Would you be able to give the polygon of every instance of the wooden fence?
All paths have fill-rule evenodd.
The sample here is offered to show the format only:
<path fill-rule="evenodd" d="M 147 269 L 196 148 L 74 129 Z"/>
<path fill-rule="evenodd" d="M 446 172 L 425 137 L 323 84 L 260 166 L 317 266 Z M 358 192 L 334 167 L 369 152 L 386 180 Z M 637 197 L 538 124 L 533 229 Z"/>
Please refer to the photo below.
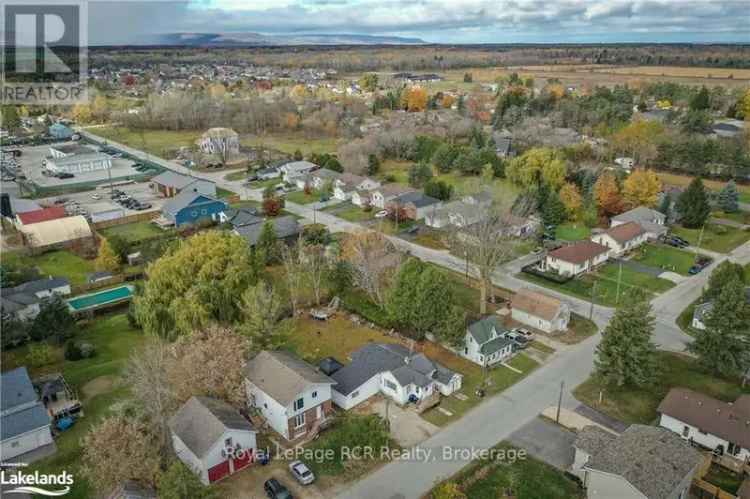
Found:
<path fill-rule="evenodd" d="M 110 220 L 106 220 L 90 224 L 97 230 L 105 229 L 110 227 L 145 221 L 149 221 L 155 219 L 160 215 L 160 211 L 157 210 L 153 211 L 138 213 Z"/>
<path fill-rule="evenodd" d="M 706 481 L 701 479 L 694 479 L 693 484 L 694 494 L 696 497 L 708 499 L 737 499 L 737 496 L 733 495 Z"/>
<path fill-rule="evenodd" d="M 91 283 L 86 283 L 78 285 L 72 286 L 71 291 L 71 295 L 76 295 L 88 292 L 94 290 L 117 284 L 123 283 L 126 279 L 125 274 L 120 274 L 118 275 L 114 275 L 110 278 Z"/>

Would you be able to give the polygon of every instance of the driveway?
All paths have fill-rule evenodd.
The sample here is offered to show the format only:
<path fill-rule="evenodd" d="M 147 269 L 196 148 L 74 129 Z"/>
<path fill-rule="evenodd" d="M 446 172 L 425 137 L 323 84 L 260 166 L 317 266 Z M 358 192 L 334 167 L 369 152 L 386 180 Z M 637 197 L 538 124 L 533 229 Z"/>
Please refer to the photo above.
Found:
<path fill-rule="evenodd" d="M 424 420 L 415 412 L 411 410 L 401 408 L 396 404 L 381 396 L 376 396 L 357 407 L 356 412 L 368 414 L 377 414 L 386 419 L 387 412 L 390 425 L 391 437 L 400 445 L 405 448 L 410 448 L 420 443 L 436 433 L 441 429 L 437 426 Z"/>
<path fill-rule="evenodd" d="M 518 447 L 525 449 L 533 457 L 561 470 L 567 470 L 574 461 L 574 452 L 573 445 L 577 434 L 543 418 L 536 418 L 520 428 L 509 437 L 508 441 Z"/>
<path fill-rule="evenodd" d="M 289 489 L 295 498 L 316 499 L 323 499 L 329 497 L 335 491 L 329 491 L 325 495 L 320 489 L 316 483 L 304 487 L 294 480 L 287 468 L 288 463 L 284 461 L 272 461 L 268 466 L 253 465 L 223 480 L 215 486 L 219 491 L 219 496 L 235 499 L 261 499 L 267 497 L 262 485 L 268 480 L 273 477 Z"/>

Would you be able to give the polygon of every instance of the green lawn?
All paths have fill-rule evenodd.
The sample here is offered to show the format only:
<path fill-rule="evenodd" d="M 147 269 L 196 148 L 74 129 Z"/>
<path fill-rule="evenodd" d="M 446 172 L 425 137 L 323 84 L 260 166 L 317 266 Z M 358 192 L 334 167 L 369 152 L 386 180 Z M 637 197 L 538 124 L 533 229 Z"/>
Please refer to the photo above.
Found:
<path fill-rule="evenodd" d="M 356 223 L 366 221 L 372 220 L 376 211 L 372 210 L 366 211 L 361 208 L 350 203 L 344 203 L 340 204 L 332 205 L 323 210 L 345 220 Z"/>
<path fill-rule="evenodd" d="M 298 190 L 286 194 L 285 199 L 291 202 L 299 204 L 308 204 L 321 201 L 321 191 L 315 190 L 311 190 L 308 195 L 304 190 Z"/>
<path fill-rule="evenodd" d="M 517 449 L 506 443 L 502 443 L 493 449 L 500 452 L 486 458 L 473 461 L 446 482 L 457 485 L 465 497 L 472 499 L 493 499 L 508 497 L 519 499 L 572 499 L 583 498 L 585 495 L 575 482 L 565 476 L 563 472 L 530 456 L 522 449 Z M 439 484 L 424 498 L 431 499 L 441 499 L 449 496 L 438 494 Z"/>
<path fill-rule="evenodd" d="M 736 495 L 743 481 L 743 477 L 737 473 L 729 470 L 717 464 L 712 464 L 707 474 L 702 479 L 720 488 L 724 491 Z"/>
<path fill-rule="evenodd" d="M 133 223 L 113 226 L 99 231 L 105 238 L 114 236 L 118 236 L 130 243 L 136 243 L 143 240 L 162 236 L 167 232 L 149 221 L 142 221 Z"/>
<path fill-rule="evenodd" d="M 682 227 L 673 227 L 672 232 L 677 235 L 689 241 L 691 245 L 697 246 L 700 237 L 700 247 L 713 251 L 721 253 L 728 253 L 737 247 L 750 240 L 750 231 L 724 226 L 713 224 L 707 224 L 703 233 L 702 239 L 700 236 L 701 229 L 690 229 Z"/>
<path fill-rule="evenodd" d="M 554 339 L 567 344 L 573 344 L 578 343 L 597 333 L 598 329 L 595 323 L 587 318 L 575 313 L 571 313 L 570 320 L 568 324 L 568 329 L 565 333 L 553 335 Z"/>
<path fill-rule="evenodd" d="M 382 162 L 377 176 L 380 180 L 385 182 L 388 177 L 394 177 L 391 181 L 402 185 L 408 185 L 408 170 L 414 162 L 388 159 L 383 161 Z"/>
<path fill-rule="evenodd" d="M 234 171 L 225 175 L 224 179 L 228 181 L 237 181 L 242 180 L 247 178 L 247 171 L 246 169 L 242 169 L 240 170 Z"/>
<path fill-rule="evenodd" d="M 28 471 L 32 472 L 38 470 L 42 473 L 59 473 L 65 469 L 74 475 L 75 479 L 71 492 L 65 497 L 78 498 L 87 498 L 95 495 L 88 482 L 78 475 L 81 451 L 80 440 L 92 425 L 109 412 L 110 408 L 127 397 L 127 388 L 118 384 L 119 375 L 127 359 L 133 351 L 147 344 L 148 339 L 141 331 L 130 328 L 125 313 L 120 313 L 104 316 L 98 316 L 75 337 L 79 340 L 94 344 L 97 354 L 92 358 L 72 362 L 64 360 L 61 347 L 53 347 L 53 362 L 49 365 L 29 370 L 32 378 L 41 374 L 53 372 L 62 372 L 71 386 L 82 400 L 85 415 L 69 430 L 63 433 L 56 439 L 57 451 L 54 455 L 33 464 Z M 26 360 L 27 347 L 2 352 L 3 371 L 22 365 L 30 366 Z"/>
<path fill-rule="evenodd" d="M 285 134 L 276 134 L 261 136 L 251 136 L 241 137 L 240 141 L 241 145 L 251 147 L 262 146 L 266 148 L 277 150 L 290 155 L 295 153 L 298 149 L 306 157 L 313 153 L 321 154 L 324 153 L 336 153 L 337 149 L 337 139 L 333 137 L 308 138 L 302 133 L 293 134 L 287 133 Z"/>
<path fill-rule="evenodd" d="M 85 284 L 87 274 L 94 272 L 94 261 L 81 258 L 73 253 L 63 250 L 59 250 L 37 255 L 23 255 L 17 252 L 3 252 L 2 258 L 6 262 L 11 262 L 20 265 L 37 267 L 41 276 L 50 276 L 67 278 L 73 286 Z"/>
<path fill-rule="evenodd" d="M 204 131 L 192 130 L 183 131 L 163 130 L 147 130 L 142 133 L 123 127 L 102 127 L 92 130 L 92 133 L 103 138 L 124 144 L 160 157 L 170 157 L 169 152 L 174 151 L 182 147 L 191 147 Z"/>
<path fill-rule="evenodd" d="M 694 252 L 659 244 L 645 244 L 634 255 L 633 259 L 638 262 L 648 266 L 670 271 L 686 276 L 690 267 L 694 265 L 696 257 Z"/>
<path fill-rule="evenodd" d="M 216 194 L 218 198 L 226 198 L 236 194 L 235 192 L 234 192 L 220 187 L 216 187 Z"/>
<path fill-rule="evenodd" d="M 742 211 L 732 213 L 728 213 L 721 211 L 715 211 L 711 213 L 712 218 L 731 220 L 732 221 L 743 224 L 750 224 L 750 213 Z"/>
<path fill-rule="evenodd" d="M 675 284 L 671 281 L 634 270 L 624 265 L 621 266 L 615 263 L 609 263 L 597 270 L 597 275 L 615 282 L 619 279 L 623 285 L 640 288 L 658 294 L 671 289 Z"/>
<path fill-rule="evenodd" d="M 272 179 L 260 180 L 251 182 L 247 185 L 251 189 L 264 189 L 275 186 L 283 182 L 281 178 L 270 178 Z"/>
<path fill-rule="evenodd" d="M 588 239 L 591 233 L 591 229 L 583 224 L 579 223 L 575 224 L 571 223 L 567 223 L 557 227 L 555 237 L 560 240 L 569 241 L 578 241 Z"/>
<path fill-rule="evenodd" d="M 739 380 L 725 379 L 719 378 L 702 370 L 692 358 L 678 354 L 661 351 L 659 355 L 659 365 L 663 372 L 656 382 L 637 388 L 604 388 L 602 405 L 598 403 L 600 392 L 603 387 L 594 375 L 576 388 L 574 394 L 577 399 L 598 410 L 627 423 L 651 424 L 657 417 L 656 409 L 671 387 L 685 387 L 728 402 L 733 401 L 742 393 L 750 393 L 750 386 L 741 389 Z"/>
<path fill-rule="evenodd" d="M 411 240 L 416 244 L 432 249 L 443 250 L 447 249 L 445 242 L 446 234 L 440 231 L 434 230 L 427 227 L 422 227 L 417 235 Z"/>

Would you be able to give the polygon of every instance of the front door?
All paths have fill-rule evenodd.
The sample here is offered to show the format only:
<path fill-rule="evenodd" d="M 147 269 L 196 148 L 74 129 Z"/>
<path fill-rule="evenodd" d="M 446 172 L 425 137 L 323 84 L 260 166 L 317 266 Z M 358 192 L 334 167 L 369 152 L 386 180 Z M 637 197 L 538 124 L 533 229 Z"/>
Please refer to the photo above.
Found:
<path fill-rule="evenodd" d="M 318 405 L 316 408 L 316 419 L 320 420 L 323 416 L 322 411 L 322 405 Z"/>

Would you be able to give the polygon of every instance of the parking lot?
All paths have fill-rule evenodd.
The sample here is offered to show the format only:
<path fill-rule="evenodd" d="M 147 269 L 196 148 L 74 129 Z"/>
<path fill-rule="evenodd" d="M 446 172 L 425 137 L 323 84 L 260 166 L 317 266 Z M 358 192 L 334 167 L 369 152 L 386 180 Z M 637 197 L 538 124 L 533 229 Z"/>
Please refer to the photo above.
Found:
<path fill-rule="evenodd" d="M 160 210 L 166 200 L 153 192 L 148 182 L 114 185 L 114 188 L 123 192 L 143 204 L 151 204 L 150 208 L 142 210 L 131 209 L 120 204 L 110 198 L 110 190 L 109 185 L 102 185 L 95 189 L 88 191 L 68 194 L 40 199 L 38 202 L 43 205 L 60 204 L 65 204 L 69 209 L 70 214 L 90 215 L 116 209 L 121 211 L 122 217 L 134 214 Z"/>

